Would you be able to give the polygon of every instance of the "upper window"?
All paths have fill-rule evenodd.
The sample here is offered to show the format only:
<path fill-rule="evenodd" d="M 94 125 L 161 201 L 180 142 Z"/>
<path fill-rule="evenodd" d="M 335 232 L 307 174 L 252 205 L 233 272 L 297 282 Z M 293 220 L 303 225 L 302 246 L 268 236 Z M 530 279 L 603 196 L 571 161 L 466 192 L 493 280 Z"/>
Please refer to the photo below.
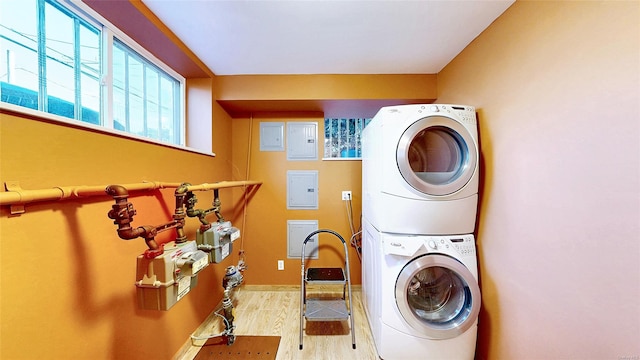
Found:
<path fill-rule="evenodd" d="M 372 120 L 363 118 L 355 119 L 339 119 L 335 118 L 331 119 L 328 118 L 324 120 L 325 136 L 324 159 L 361 159 L 361 135 L 363 128 Z"/>
<path fill-rule="evenodd" d="M 88 16 L 82 3 L 69 4 L 50 0 L 1 0 L 3 5 L 0 14 L 0 92 L 2 102 L 87 123 L 94 124 L 175 145 L 184 145 L 183 87 L 185 80 L 106 22 Z"/>

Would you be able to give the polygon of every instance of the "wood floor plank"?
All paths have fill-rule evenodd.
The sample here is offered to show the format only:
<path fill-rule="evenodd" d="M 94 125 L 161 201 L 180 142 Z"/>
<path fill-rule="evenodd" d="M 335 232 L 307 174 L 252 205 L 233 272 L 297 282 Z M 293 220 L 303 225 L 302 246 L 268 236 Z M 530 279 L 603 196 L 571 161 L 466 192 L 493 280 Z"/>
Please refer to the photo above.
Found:
<path fill-rule="evenodd" d="M 353 350 L 349 321 L 320 323 L 304 322 L 305 328 L 303 335 L 303 349 L 299 351 L 300 303 L 300 294 L 299 287 L 277 287 L 272 290 L 264 286 L 256 289 L 240 287 L 234 291 L 233 301 L 235 310 L 235 335 L 276 336 L 281 337 L 276 360 L 343 359 L 357 359 L 370 360 L 378 358 L 362 304 L 360 289 L 352 289 L 353 314 L 357 348 Z M 217 334 L 224 329 L 221 318 L 212 314 L 194 333 L 194 335 Z M 201 347 L 191 344 L 190 340 L 173 359 L 180 360 L 193 360 Z"/>

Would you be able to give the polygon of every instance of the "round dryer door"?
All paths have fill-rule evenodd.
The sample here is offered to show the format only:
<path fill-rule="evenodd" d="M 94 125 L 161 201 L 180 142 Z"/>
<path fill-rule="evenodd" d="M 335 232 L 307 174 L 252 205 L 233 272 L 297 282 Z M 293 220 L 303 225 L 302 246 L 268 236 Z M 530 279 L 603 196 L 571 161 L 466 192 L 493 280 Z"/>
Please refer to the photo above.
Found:
<path fill-rule="evenodd" d="M 397 278 L 395 292 L 398 309 L 406 322 L 417 331 L 433 339 L 447 339 L 455 337 L 463 333 L 475 324 L 479 313 L 481 300 L 479 286 L 473 274 L 461 263 L 451 256 L 437 255 L 424 255 L 413 260 L 404 267 Z"/>
<path fill-rule="evenodd" d="M 397 149 L 397 163 L 401 174 L 407 183 L 417 190 L 428 195 L 441 196 L 451 194 L 463 188 L 472 177 L 476 169 L 478 156 L 474 140 L 468 130 L 460 123 L 450 118 L 442 116 L 428 116 L 417 121 L 407 128 L 401 137 Z"/>

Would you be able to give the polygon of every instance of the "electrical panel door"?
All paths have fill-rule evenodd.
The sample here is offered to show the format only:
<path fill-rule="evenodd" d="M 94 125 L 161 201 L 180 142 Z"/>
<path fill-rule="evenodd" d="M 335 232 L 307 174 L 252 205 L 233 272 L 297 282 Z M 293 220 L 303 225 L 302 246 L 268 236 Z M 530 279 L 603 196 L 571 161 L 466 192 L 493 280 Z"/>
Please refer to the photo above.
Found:
<path fill-rule="evenodd" d="M 313 210 L 318 209 L 318 170 L 300 170 L 298 171 L 287 171 L 287 209 L 292 209 Z"/>
<path fill-rule="evenodd" d="M 317 160 L 318 149 L 317 134 L 318 122 L 287 122 L 287 160 Z"/>
<path fill-rule="evenodd" d="M 306 237 L 312 232 L 318 230 L 318 220 L 288 220 L 287 223 L 288 232 L 287 230 L 288 238 L 287 236 L 288 249 L 287 258 L 301 258 L 302 244 Z M 317 239 L 318 235 L 314 235 L 307 243 L 305 247 L 305 257 L 314 259 L 318 259 L 318 241 Z"/>
<path fill-rule="evenodd" d="M 260 151 L 284 151 L 284 122 L 260 122 Z"/>

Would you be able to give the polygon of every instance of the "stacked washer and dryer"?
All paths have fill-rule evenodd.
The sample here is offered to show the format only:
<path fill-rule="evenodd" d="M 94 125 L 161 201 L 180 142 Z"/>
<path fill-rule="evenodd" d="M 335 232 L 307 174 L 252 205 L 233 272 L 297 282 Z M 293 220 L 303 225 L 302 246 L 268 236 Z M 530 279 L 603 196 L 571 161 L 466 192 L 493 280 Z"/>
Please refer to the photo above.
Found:
<path fill-rule="evenodd" d="M 478 133 L 474 106 L 429 104 L 383 107 L 367 126 L 362 134 L 363 222 L 362 253 L 363 300 L 378 354 L 383 359 L 474 359 L 477 335 L 477 322 L 481 301 L 478 279 L 474 233 L 478 203 L 479 165 Z"/>

